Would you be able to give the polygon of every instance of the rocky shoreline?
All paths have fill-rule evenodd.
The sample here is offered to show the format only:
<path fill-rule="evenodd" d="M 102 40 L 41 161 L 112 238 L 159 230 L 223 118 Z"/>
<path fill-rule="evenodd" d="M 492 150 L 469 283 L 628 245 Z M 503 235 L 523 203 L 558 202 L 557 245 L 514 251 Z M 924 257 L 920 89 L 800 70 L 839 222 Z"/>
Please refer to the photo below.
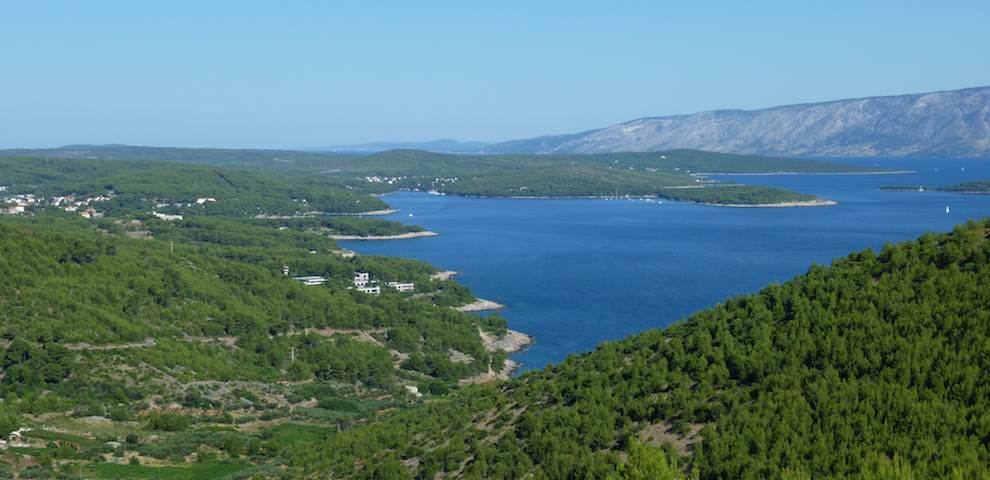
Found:
<path fill-rule="evenodd" d="M 386 209 L 376 210 L 370 211 L 351 213 L 341 213 L 329 214 L 332 216 L 375 216 L 388 215 L 399 212 L 397 210 L 388 208 Z"/>
<path fill-rule="evenodd" d="M 368 240 L 396 240 L 436 236 L 440 234 L 430 231 L 418 231 L 416 232 L 410 232 L 392 235 L 371 236 L 349 235 L 341 235 L 329 234 L 328 237 L 335 240 L 357 240 L 361 241 Z"/>
<path fill-rule="evenodd" d="M 482 299 L 477 299 L 474 302 L 454 308 L 462 312 L 479 312 L 503 309 L 506 306 L 493 301 Z"/>
<path fill-rule="evenodd" d="M 479 334 L 486 350 L 491 352 L 500 350 L 508 354 L 520 352 L 532 346 L 535 341 L 533 337 L 517 331 L 509 330 L 503 335 L 496 337 L 484 331 L 479 328 Z M 487 372 L 460 381 L 460 385 L 478 384 L 510 379 L 515 371 L 521 366 L 520 362 L 506 358 L 501 369 L 496 371 L 489 367 Z"/>
<path fill-rule="evenodd" d="M 482 340 L 486 350 L 491 352 L 500 350 L 508 354 L 517 353 L 526 349 L 533 345 L 534 341 L 533 337 L 524 333 L 512 330 L 507 330 L 505 334 L 496 337 L 479 329 L 479 334 Z"/>
<path fill-rule="evenodd" d="M 455 276 L 459 274 L 459 272 L 447 270 L 448 271 L 440 271 L 436 273 L 432 274 L 430 278 L 434 280 L 443 281 L 449 280 Z"/>
<path fill-rule="evenodd" d="M 884 171 L 879 171 L 845 172 L 842 171 L 830 172 L 796 172 L 786 171 L 774 172 L 752 173 L 735 173 L 713 172 L 700 172 L 690 174 L 693 176 L 773 176 L 796 175 L 877 175 L 900 174 L 906 174 L 917 173 L 917 170 L 892 170 Z"/>
<path fill-rule="evenodd" d="M 834 206 L 838 204 L 836 201 L 824 199 L 814 199 L 816 200 L 786 202 L 762 204 L 727 204 L 707 203 L 701 202 L 702 205 L 721 207 L 740 208 L 777 208 L 800 207 Z"/>

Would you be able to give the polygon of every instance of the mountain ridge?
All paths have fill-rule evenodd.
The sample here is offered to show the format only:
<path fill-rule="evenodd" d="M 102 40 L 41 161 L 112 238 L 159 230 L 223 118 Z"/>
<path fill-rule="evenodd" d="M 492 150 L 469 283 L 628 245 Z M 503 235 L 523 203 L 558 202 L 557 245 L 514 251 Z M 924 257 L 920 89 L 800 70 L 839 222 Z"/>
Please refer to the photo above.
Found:
<path fill-rule="evenodd" d="M 487 147 L 482 153 L 602 153 L 624 151 L 653 151 L 687 148 L 711 151 L 769 155 L 856 157 L 888 156 L 893 157 L 918 157 L 931 156 L 985 158 L 990 156 L 990 85 L 962 89 L 900 95 L 878 96 L 774 106 L 755 110 L 725 109 L 678 115 L 644 117 L 602 128 L 561 135 L 548 135 L 499 143 Z"/>

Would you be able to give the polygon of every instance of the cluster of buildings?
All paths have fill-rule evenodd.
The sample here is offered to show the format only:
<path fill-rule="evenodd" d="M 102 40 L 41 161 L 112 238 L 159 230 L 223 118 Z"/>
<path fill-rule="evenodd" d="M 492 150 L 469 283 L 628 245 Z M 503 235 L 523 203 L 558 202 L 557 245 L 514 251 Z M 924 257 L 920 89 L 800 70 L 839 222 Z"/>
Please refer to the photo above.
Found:
<path fill-rule="evenodd" d="M 379 281 L 375 280 L 371 280 L 369 274 L 364 272 L 356 272 L 352 282 L 355 289 L 362 292 L 372 294 L 379 294 L 381 290 L 380 286 L 376 285 Z M 387 282 L 386 286 L 394 289 L 400 292 L 411 292 L 415 290 L 415 284 L 403 282 Z"/>
<path fill-rule="evenodd" d="M 380 294 L 381 290 L 380 286 L 377 285 L 378 282 L 370 279 L 370 274 L 363 272 L 356 272 L 352 281 L 354 289 L 361 292 L 374 295 Z"/>
<path fill-rule="evenodd" d="M 95 218 L 103 215 L 92 208 L 93 204 L 110 200 L 115 196 L 115 192 L 109 191 L 106 194 L 83 198 L 78 198 L 74 194 L 55 196 L 48 198 L 38 197 L 30 193 L 25 193 L 0 197 L 0 213 L 13 214 L 24 214 L 27 208 L 35 206 L 50 206 L 63 209 L 67 212 L 77 212 L 85 218 Z M 9 186 L 0 186 L 0 193 L 9 191 Z"/>
<path fill-rule="evenodd" d="M 403 176 L 397 176 L 393 177 L 385 176 L 379 176 L 368 176 L 364 177 L 364 181 L 371 183 L 382 183 L 392 185 L 400 182 L 409 177 Z"/>
<path fill-rule="evenodd" d="M 13 215 L 25 213 L 25 208 L 38 204 L 38 199 L 32 194 L 20 194 L 12 196 L 6 196 L 1 199 L 0 212 Z M 4 191 L 6 191 L 8 187 L 3 187 Z"/>
<path fill-rule="evenodd" d="M 365 272 L 356 272 L 352 280 L 352 286 L 348 289 L 353 289 L 366 294 L 377 295 L 381 294 L 381 287 L 378 281 L 370 278 L 370 274 Z M 308 286 L 323 285 L 329 280 L 322 276 L 300 276 L 291 278 Z M 411 292 L 415 290 L 415 284 L 404 282 L 387 282 L 386 286 L 400 292 Z M 282 268 L 282 272 L 284 276 L 289 276 L 290 268 L 285 264 Z"/>
<path fill-rule="evenodd" d="M 198 197 L 193 204 L 193 202 L 181 202 L 169 203 L 169 199 L 163 199 L 155 198 L 155 207 L 159 208 L 176 207 L 180 208 L 185 207 L 191 207 L 195 205 L 204 205 L 208 203 L 215 203 L 217 200 L 213 197 Z"/>

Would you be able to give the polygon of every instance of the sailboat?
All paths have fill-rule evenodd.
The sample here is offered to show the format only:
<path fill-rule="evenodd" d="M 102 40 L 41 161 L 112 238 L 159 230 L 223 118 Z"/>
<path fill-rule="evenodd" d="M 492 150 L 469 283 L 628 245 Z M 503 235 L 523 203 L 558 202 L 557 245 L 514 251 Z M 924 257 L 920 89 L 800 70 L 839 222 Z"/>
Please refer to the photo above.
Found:
<path fill-rule="evenodd" d="M 945 209 L 945 213 L 948 214 L 950 213 L 950 209 L 949 206 L 946 206 Z"/>

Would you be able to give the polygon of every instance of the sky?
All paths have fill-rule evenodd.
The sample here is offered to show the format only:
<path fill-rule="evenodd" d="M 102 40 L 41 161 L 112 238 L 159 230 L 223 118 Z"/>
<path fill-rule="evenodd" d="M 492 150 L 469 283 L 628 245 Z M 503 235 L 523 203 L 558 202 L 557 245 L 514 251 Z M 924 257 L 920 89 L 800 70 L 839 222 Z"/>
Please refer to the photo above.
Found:
<path fill-rule="evenodd" d="M 990 1 L 708 1 L 704 2 L 624 1 L 322 1 L 31 1 L 0 0 L 0 147 L 50 147 L 79 143 L 252 148 L 303 148 L 377 141 L 417 141 L 446 138 L 492 142 L 597 128 L 637 118 L 728 108 L 748 109 L 803 102 L 941 90 L 990 85 Z"/>

